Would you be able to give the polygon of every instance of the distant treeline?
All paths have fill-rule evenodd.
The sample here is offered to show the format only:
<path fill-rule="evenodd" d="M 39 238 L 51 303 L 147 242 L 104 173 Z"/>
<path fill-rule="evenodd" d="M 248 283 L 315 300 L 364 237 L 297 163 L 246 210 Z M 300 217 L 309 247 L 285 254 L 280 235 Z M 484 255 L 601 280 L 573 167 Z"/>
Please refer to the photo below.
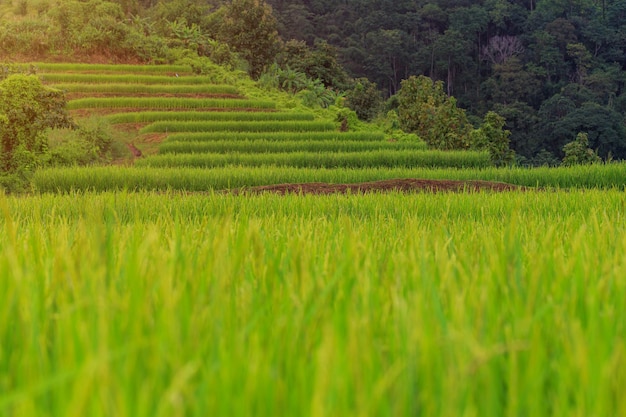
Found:
<path fill-rule="evenodd" d="M 457 98 L 459 106 L 468 110 L 468 115 L 482 116 L 490 109 L 507 118 L 507 128 L 512 131 L 511 144 L 517 153 L 549 164 L 555 156 L 562 156 L 562 147 L 580 132 L 588 132 L 591 146 L 603 157 L 626 157 L 626 134 L 624 130 L 626 63 L 626 0 L 481 0 L 477 1 L 421 0 L 347 0 L 339 2 L 331 0 L 268 0 L 279 22 L 279 32 L 284 39 L 301 39 L 311 44 L 324 39 L 337 48 L 340 60 L 352 76 L 369 78 L 390 95 L 397 93 L 402 80 L 413 74 L 422 74 L 445 82 L 447 92 Z"/>

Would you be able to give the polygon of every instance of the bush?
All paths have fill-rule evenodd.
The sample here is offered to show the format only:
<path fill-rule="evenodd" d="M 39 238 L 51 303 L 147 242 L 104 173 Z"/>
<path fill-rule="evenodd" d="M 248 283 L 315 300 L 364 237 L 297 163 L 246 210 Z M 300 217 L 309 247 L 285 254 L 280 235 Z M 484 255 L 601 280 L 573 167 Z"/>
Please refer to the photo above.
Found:
<path fill-rule="evenodd" d="M 340 123 L 339 130 L 343 132 L 348 131 L 355 128 L 358 124 L 358 118 L 355 112 L 347 108 L 339 108 L 337 112 L 336 122 Z"/>
<path fill-rule="evenodd" d="M 33 75 L 14 74 L 9 76 L 0 83 L 0 176 L 4 177 L 2 181 L 4 187 L 10 190 L 17 190 L 23 188 L 28 182 L 33 171 L 46 163 L 48 156 L 48 141 L 46 133 L 49 128 L 72 126 L 72 122 L 67 114 L 64 96 L 60 91 L 44 87 L 39 78 Z"/>
<path fill-rule="evenodd" d="M 442 81 L 433 82 L 430 78 L 423 76 L 412 76 L 408 79 L 401 82 L 402 87 L 398 95 L 398 111 L 400 126 L 404 131 L 415 133 L 427 142 L 431 147 L 444 150 L 461 149 L 467 149 L 470 145 L 470 132 L 472 127 L 467 118 L 464 110 L 457 107 L 455 97 L 448 97 L 443 88 Z"/>
<path fill-rule="evenodd" d="M 509 137 L 511 132 L 504 129 L 505 123 L 505 118 L 490 110 L 486 115 L 480 128 L 472 131 L 471 136 L 472 148 L 479 150 L 485 150 L 489 151 L 493 163 L 497 166 L 503 166 L 512 164 L 515 159 L 515 155 L 509 146 L 510 142 Z"/>
<path fill-rule="evenodd" d="M 346 98 L 347 106 L 356 112 L 357 115 L 361 120 L 370 121 L 380 112 L 383 102 L 383 98 L 381 93 L 376 84 L 370 81 L 366 78 L 360 78 L 356 80 L 353 88 L 347 91 Z"/>
<path fill-rule="evenodd" d="M 109 123 L 104 119 L 95 117 L 81 121 L 81 123 L 76 129 L 58 129 L 51 131 L 49 137 L 50 159 L 50 164 L 55 166 L 88 165 L 103 162 L 109 162 L 112 158 L 113 131 Z"/>
<path fill-rule="evenodd" d="M 575 140 L 565 145 L 563 149 L 565 156 L 561 165 L 567 166 L 576 165 L 584 165 L 598 163 L 602 161 L 595 151 L 588 147 L 589 141 L 587 133 L 579 132 Z"/>

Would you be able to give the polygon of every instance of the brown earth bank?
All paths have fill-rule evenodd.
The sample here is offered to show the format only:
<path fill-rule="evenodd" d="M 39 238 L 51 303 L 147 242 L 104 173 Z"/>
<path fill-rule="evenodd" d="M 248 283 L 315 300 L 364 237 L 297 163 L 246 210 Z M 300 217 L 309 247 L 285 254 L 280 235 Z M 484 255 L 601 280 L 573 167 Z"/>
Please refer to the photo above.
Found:
<path fill-rule="evenodd" d="M 532 188 L 499 182 L 481 181 L 443 180 L 415 179 L 393 179 L 380 181 L 345 184 L 313 183 L 284 184 L 261 186 L 237 189 L 230 192 L 236 194 L 248 194 L 273 193 L 282 195 L 289 194 L 314 194 L 318 195 L 329 194 L 400 192 L 410 193 L 423 192 L 433 193 L 438 192 L 466 192 L 489 191 L 493 192 L 522 191 L 535 190 Z"/>

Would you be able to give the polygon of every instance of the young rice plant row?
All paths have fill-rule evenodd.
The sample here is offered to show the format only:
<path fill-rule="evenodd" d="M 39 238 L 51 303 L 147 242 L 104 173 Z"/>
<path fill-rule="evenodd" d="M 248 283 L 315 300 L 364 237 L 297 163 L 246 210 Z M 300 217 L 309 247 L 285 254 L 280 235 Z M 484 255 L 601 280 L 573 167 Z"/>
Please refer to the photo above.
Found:
<path fill-rule="evenodd" d="M 45 83 L 50 84 L 80 83 L 85 84 L 139 84 L 162 85 L 178 84 L 179 85 L 202 85 L 215 84 L 210 77 L 196 76 L 180 76 L 180 77 L 160 75 L 115 74 L 93 74 L 65 73 L 62 72 L 58 73 L 45 73 L 40 76 Z"/>
<path fill-rule="evenodd" d="M 197 191 L 220 190 L 243 187 L 287 183 L 321 182 L 334 183 L 351 183 L 399 178 L 447 179 L 456 180 L 484 180 L 499 181 L 532 187 L 579 188 L 626 188 L 626 163 L 556 168 L 515 169 L 503 168 L 464 169 L 389 168 L 339 169 L 280 167 L 226 167 L 209 169 L 189 168 L 144 168 L 122 167 L 58 168 L 37 171 L 33 177 L 34 188 L 41 192 L 69 192 L 73 190 L 92 190 L 96 191 L 117 190 L 178 190 Z"/>
<path fill-rule="evenodd" d="M 307 152 L 361 152 L 379 150 L 394 150 L 417 151 L 426 149 L 426 144 L 419 142 L 355 141 L 338 140 L 318 141 L 274 141 L 260 140 L 256 141 L 242 140 L 226 140 L 224 141 L 190 142 L 182 142 L 166 141 L 159 146 L 159 154 L 176 153 L 226 153 L 235 152 L 250 153 Z"/>
<path fill-rule="evenodd" d="M 53 84 L 54 88 L 68 92 L 91 93 L 137 94 L 135 93 L 154 94 L 216 94 L 238 95 L 238 91 L 236 87 L 229 85 L 206 84 L 202 85 L 198 84 L 188 85 L 150 84 L 95 84 L 71 83 L 69 84 Z"/>
<path fill-rule="evenodd" d="M 134 164 L 139 167 L 189 167 L 210 168 L 230 165 L 241 166 L 286 166 L 304 168 L 332 168 L 405 167 L 426 167 L 435 168 L 439 167 L 474 168 L 486 167 L 491 164 L 488 152 L 452 151 L 440 151 L 436 150 L 418 151 L 413 152 L 404 150 L 374 150 L 376 151 L 335 153 L 329 152 L 304 152 L 300 151 L 275 153 L 241 153 L 219 154 L 169 154 L 152 156 L 142 159 L 138 159 Z"/>
<path fill-rule="evenodd" d="M 149 98 L 127 97 L 117 97 L 115 98 L 90 98 L 78 99 L 69 101 L 67 107 L 71 110 L 89 108 L 138 108 L 151 109 L 191 109 L 206 108 L 229 109 L 243 108 L 274 109 L 277 105 L 271 101 L 239 99 L 205 99 L 183 98 L 169 98 L 161 97 Z"/>
<path fill-rule="evenodd" d="M 210 120 L 217 121 L 276 121 L 280 120 L 285 121 L 314 121 L 314 115 L 310 113 L 274 112 L 218 112 L 196 111 L 186 111 L 182 112 L 172 111 L 158 111 L 154 112 L 141 112 L 117 113 L 106 117 L 109 122 L 114 124 L 123 123 L 138 123 L 162 121 L 206 121 Z"/>
<path fill-rule="evenodd" d="M 232 132 L 281 132 L 285 131 L 292 132 L 319 132 L 336 130 L 335 124 L 331 122 L 321 121 L 220 121 L 213 120 L 209 121 L 164 121 L 152 123 L 140 130 L 140 133 L 167 132 L 215 132 L 219 131 Z"/>
<path fill-rule="evenodd" d="M 103 73 L 148 74 L 170 74 L 174 77 L 176 74 L 183 75 L 188 75 L 192 74 L 192 70 L 190 66 L 182 65 L 133 65 L 111 64 L 91 64 L 69 63 L 35 63 L 31 65 L 39 72 L 50 73 L 98 73 L 94 75 L 99 75 Z"/>
<path fill-rule="evenodd" d="M 293 132 L 267 132 L 263 133 L 247 132 L 222 132 L 212 133 L 208 132 L 194 133 L 174 133 L 167 136 L 166 141 L 185 142 L 201 142 L 224 141 L 260 141 L 258 140 L 279 142 L 290 141 L 326 141 L 330 140 L 347 141 L 371 141 L 378 142 L 383 141 L 385 137 L 383 133 L 361 132 L 336 132 L 299 132 L 296 134 Z"/>

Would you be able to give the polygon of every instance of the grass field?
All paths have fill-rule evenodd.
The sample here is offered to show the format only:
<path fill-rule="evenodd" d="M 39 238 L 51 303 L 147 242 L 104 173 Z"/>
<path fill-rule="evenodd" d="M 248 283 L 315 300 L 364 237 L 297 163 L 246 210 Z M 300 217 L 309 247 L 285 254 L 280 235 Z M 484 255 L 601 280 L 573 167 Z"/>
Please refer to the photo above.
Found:
<path fill-rule="evenodd" d="M 0 199 L 0 337 L 0 414 L 14 416 L 203 416 L 458 415 L 615 416 L 626 414 L 626 403 L 621 395 L 626 381 L 626 260 L 626 232 L 622 216 L 626 199 L 622 192 L 589 190 L 568 192 L 491 194 L 438 194 L 305 197 L 150 194 L 72 194 Z"/>

